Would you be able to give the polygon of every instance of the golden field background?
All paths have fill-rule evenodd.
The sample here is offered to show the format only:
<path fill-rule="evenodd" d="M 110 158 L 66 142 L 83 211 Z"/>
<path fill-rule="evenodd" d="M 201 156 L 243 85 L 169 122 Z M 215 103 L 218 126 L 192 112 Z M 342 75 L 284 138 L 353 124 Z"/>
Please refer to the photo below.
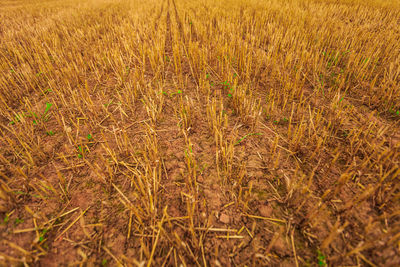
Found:
<path fill-rule="evenodd" d="M 400 266 L 400 5 L 398 1 L 368 0 L 212 0 L 116 0 L 57 0 L 0 1 L 0 265 L 15 266 Z"/>

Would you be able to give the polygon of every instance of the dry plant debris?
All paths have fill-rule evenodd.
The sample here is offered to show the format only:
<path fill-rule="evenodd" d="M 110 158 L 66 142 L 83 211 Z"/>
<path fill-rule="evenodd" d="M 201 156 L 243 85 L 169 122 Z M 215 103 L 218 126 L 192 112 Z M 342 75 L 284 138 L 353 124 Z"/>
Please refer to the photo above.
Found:
<path fill-rule="evenodd" d="M 396 0 L 115 0 L 0 0 L 0 266 L 11 266 L 400 266 L 400 3 Z"/>

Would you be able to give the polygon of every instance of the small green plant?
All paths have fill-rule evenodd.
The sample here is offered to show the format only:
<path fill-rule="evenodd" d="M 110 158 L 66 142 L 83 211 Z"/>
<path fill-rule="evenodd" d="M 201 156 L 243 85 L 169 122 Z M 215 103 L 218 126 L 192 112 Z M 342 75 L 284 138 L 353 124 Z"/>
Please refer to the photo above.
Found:
<path fill-rule="evenodd" d="M 102 266 L 107 266 L 107 261 L 108 263 L 107 259 L 103 259 L 101 263 Z"/>
<path fill-rule="evenodd" d="M 230 87 L 230 83 L 227 81 L 223 82 L 222 84 L 224 87 L 224 89 L 229 89 Z"/>
<path fill-rule="evenodd" d="M 90 141 L 93 139 L 93 136 L 90 134 L 87 135 L 87 140 Z"/>
<path fill-rule="evenodd" d="M 45 116 L 52 106 L 54 104 L 50 103 L 46 103 L 46 108 L 44 113 L 43 116 Z"/>
<path fill-rule="evenodd" d="M 248 134 L 247 134 L 238 140 L 235 144 L 236 145 L 240 144 L 243 140 L 250 136 L 257 135 L 262 135 L 262 133 L 250 133 Z"/>
<path fill-rule="evenodd" d="M 16 226 L 24 222 L 24 220 L 22 219 L 16 218 L 14 221 L 14 225 L 16 225 Z"/>
<path fill-rule="evenodd" d="M 6 213 L 6 215 L 4 219 L 3 218 L 3 223 L 1 224 L 7 225 L 9 221 L 10 216 L 9 218 L 10 214 L 8 213 Z"/>
<path fill-rule="evenodd" d="M 393 107 L 391 108 L 389 108 L 389 112 L 397 116 L 399 116 L 400 114 L 400 110 L 395 111 L 397 110 Z"/>
<path fill-rule="evenodd" d="M 21 121 L 21 117 L 26 118 L 34 118 L 33 123 L 34 125 L 38 125 L 39 119 L 39 117 L 35 112 L 31 111 L 27 111 L 29 112 L 25 112 L 21 115 L 18 114 L 16 115 L 14 120 L 13 120 L 8 124 L 13 125 L 17 122 L 19 122 Z M 41 119 L 44 121 L 46 121 L 50 118 L 47 116 L 49 111 L 53 104 L 51 103 L 46 103 L 46 107 L 44 112 L 40 118 Z"/>
<path fill-rule="evenodd" d="M 173 96 L 177 94 L 182 94 L 182 91 L 181 90 L 177 90 L 177 92 L 171 93 L 170 96 Z"/>
<path fill-rule="evenodd" d="M 233 90 L 228 81 L 223 82 L 222 84 L 224 88 L 225 89 L 229 89 L 228 96 L 228 97 L 232 97 Z"/>
<path fill-rule="evenodd" d="M 49 136 L 53 136 L 56 134 L 51 130 L 49 131 L 48 131 L 45 133 Z"/>
<path fill-rule="evenodd" d="M 83 158 L 84 150 L 82 146 L 78 146 L 78 156 L 77 154 L 78 158 Z"/>
<path fill-rule="evenodd" d="M 108 103 L 104 104 L 104 107 L 106 107 L 110 106 L 113 102 L 113 100 L 112 100 Z"/>
<path fill-rule="evenodd" d="M 40 234 L 39 238 L 39 242 L 42 242 L 45 238 L 46 232 L 47 234 L 48 229 L 45 228 L 45 230 L 44 228 Z"/>
<path fill-rule="evenodd" d="M 327 266 L 325 254 L 324 256 L 321 251 L 318 250 L 317 252 L 318 254 L 317 258 L 318 260 L 318 265 L 323 267 L 326 266 Z"/>

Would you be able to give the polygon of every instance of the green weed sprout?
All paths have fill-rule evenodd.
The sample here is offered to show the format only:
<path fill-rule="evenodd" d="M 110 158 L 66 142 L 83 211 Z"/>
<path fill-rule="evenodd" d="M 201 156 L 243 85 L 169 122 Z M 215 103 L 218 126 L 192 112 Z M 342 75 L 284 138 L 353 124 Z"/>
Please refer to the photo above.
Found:
<path fill-rule="evenodd" d="M 318 260 L 318 265 L 323 267 L 328 265 L 326 263 L 326 258 L 322 253 L 322 252 L 318 250 L 317 252 L 318 254 L 317 258 Z"/>
<path fill-rule="evenodd" d="M 78 146 L 78 150 L 79 154 L 78 152 L 78 158 L 82 158 L 83 156 L 83 150 L 82 146 Z"/>
<path fill-rule="evenodd" d="M 243 137 L 238 140 L 235 144 L 236 145 L 240 144 L 243 140 L 250 136 L 257 135 L 262 135 L 262 133 L 251 133 L 247 134 Z"/>
<path fill-rule="evenodd" d="M 48 229 L 45 228 L 45 230 L 44 228 L 40 234 L 39 238 L 39 242 L 42 242 L 43 241 L 48 230 Z"/>
<path fill-rule="evenodd" d="M 178 91 L 170 94 L 170 96 L 173 96 L 177 94 L 182 94 L 182 92 L 183 91 L 179 90 Z"/>
<path fill-rule="evenodd" d="M 16 218 L 14 222 L 14 225 L 18 225 L 24 222 L 24 220 L 22 219 Z"/>

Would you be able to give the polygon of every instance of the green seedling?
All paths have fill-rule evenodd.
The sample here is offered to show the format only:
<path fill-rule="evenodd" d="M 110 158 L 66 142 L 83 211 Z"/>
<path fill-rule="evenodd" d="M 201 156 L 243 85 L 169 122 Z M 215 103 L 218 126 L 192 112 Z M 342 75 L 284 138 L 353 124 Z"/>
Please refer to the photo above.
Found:
<path fill-rule="evenodd" d="M 108 261 L 106 260 L 108 259 L 103 259 L 101 263 L 102 266 L 106 266 Z"/>
<path fill-rule="evenodd" d="M 24 112 L 24 117 L 26 117 L 30 118 L 34 117 L 38 119 L 39 118 L 36 113 L 32 112 L 26 112 L 25 114 Z"/>
<path fill-rule="evenodd" d="M 179 90 L 178 91 L 170 94 L 170 96 L 173 96 L 177 94 L 182 94 L 182 92 L 183 91 Z"/>
<path fill-rule="evenodd" d="M 46 115 L 52 106 L 54 104 L 50 103 L 46 103 L 46 107 L 45 111 L 42 116 L 43 117 Z"/>
<path fill-rule="evenodd" d="M 48 229 L 45 228 L 45 230 L 44 228 L 40 234 L 39 238 L 39 242 L 42 242 L 45 238 L 46 232 L 47 234 Z"/>
<path fill-rule="evenodd" d="M 243 137 L 238 140 L 235 144 L 236 145 L 240 144 L 243 140 L 250 136 L 257 135 L 262 135 L 262 133 L 251 133 L 247 134 Z"/>
<path fill-rule="evenodd" d="M 14 225 L 16 225 L 16 226 L 24 222 L 24 220 L 22 219 L 16 218 L 14 221 Z"/>
<path fill-rule="evenodd" d="M 318 250 L 317 252 L 318 254 L 317 258 L 318 260 L 318 265 L 323 267 L 326 266 L 327 266 L 326 259 L 326 258 L 322 253 L 322 252 Z"/>
<path fill-rule="evenodd" d="M 208 79 L 210 76 L 211 75 L 207 73 L 206 75 L 206 79 Z"/>
<path fill-rule="evenodd" d="M 20 121 L 20 116 L 18 115 L 16 115 L 14 120 L 9 123 L 11 125 L 17 124 L 16 123 L 16 122 L 20 122 L 21 120 Z"/>
<path fill-rule="evenodd" d="M 5 225 L 8 224 L 9 220 L 10 216 L 9 218 L 10 214 L 7 213 L 4 219 L 3 218 L 3 223 L 1 223 Z"/>
<path fill-rule="evenodd" d="M 39 116 L 34 112 L 30 111 L 29 112 L 25 112 L 22 116 L 24 117 L 31 118 L 35 118 L 33 121 L 34 126 L 35 125 L 38 125 L 39 120 Z M 49 103 L 46 103 L 46 108 L 44 112 L 41 117 L 42 120 L 46 121 L 49 119 L 46 116 L 53 104 Z M 10 125 L 14 125 L 16 122 L 20 122 L 20 116 L 18 115 L 16 115 L 15 120 L 10 122 Z"/>
<path fill-rule="evenodd" d="M 78 152 L 78 158 L 83 158 L 83 156 L 87 151 L 88 153 L 88 149 L 82 146 L 78 146 L 77 150 Z"/>
<path fill-rule="evenodd" d="M 170 62 L 170 60 L 168 56 L 165 56 L 165 60 L 168 62 Z"/>
<path fill-rule="evenodd" d="M 46 95 L 54 91 L 50 90 L 52 89 L 47 89 L 43 91 L 42 94 L 42 95 Z"/>
<path fill-rule="evenodd" d="M 229 89 L 230 92 L 228 92 L 228 97 L 232 97 L 233 90 L 230 86 L 230 83 L 228 81 L 224 81 L 226 82 L 221 83 L 224 87 L 224 89 Z"/>
<path fill-rule="evenodd" d="M 185 157 L 189 157 L 189 153 L 187 149 L 185 149 Z M 191 154 L 193 154 L 191 146 L 190 149 L 189 149 Z"/>
<path fill-rule="evenodd" d="M 225 89 L 226 89 L 230 87 L 230 85 L 228 81 L 226 81 L 221 84 L 224 85 Z"/>
<path fill-rule="evenodd" d="M 87 140 L 90 141 L 93 139 L 93 136 L 90 134 L 87 135 Z"/>
<path fill-rule="evenodd" d="M 78 158 L 82 158 L 83 156 L 83 150 L 82 146 L 78 146 L 78 150 L 79 154 L 78 152 Z"/>
<path fill-rule="evenodd" d="M 112 100 L 108 103 L 104 104 L 104 107 L 107 107 L 113 103 L 113 100 Z"/>
<path fill-rule="evenodd" d="M 390 107 L 389 112 L 394 114 L 398 116 L 400 115 L 400 110 L 395 111 L 397 110 L 392 108 L 391 108 Z"/>
<path fill-rule="evenodd" d="M 45 133 L 49 136 L 53 136 L 56 134 L 51 130 L 49 131 L 48 131 Z"/>

